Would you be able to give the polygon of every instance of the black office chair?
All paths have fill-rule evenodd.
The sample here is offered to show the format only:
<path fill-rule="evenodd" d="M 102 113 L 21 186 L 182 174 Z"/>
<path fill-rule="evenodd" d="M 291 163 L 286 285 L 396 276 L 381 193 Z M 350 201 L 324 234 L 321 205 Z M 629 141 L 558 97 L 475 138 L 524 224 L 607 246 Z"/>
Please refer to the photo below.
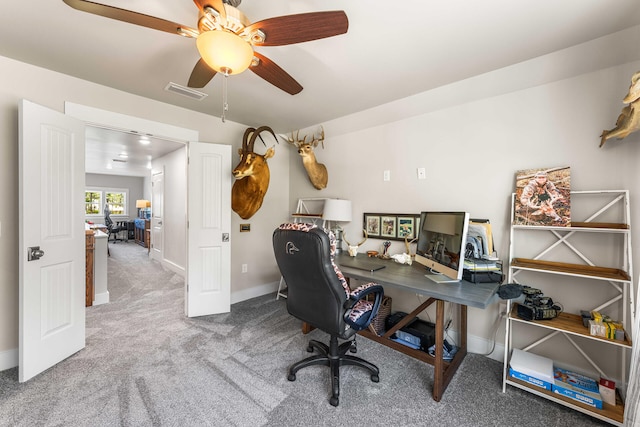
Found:
<path fill-rule="evenodd" d="M 379 369 L 374 365 L 358 357 L 345 354 L 349 351 L 356 353 L 355 335 L 358 331 L 367 328 L 376 315 L 383 296 L 383 287 L 374 283 L 367 283 L 354 290 L 350 289 L 343 275 L 333 261 L 336 245 L 333 233 L 322 229 L 313 224 L 295 223 L 285 223 L 273 232 L 273 244 L 275 256 L 281 273 L 287 285 L 287 309 L 291 315 L 329 334 L 330 338 L 329 346 L 313 339 L 309 342 L 307 352 L 317 350 L 320 354 L 309 357 L 290 366 L 288 372 L 288 381 L 295 381 L 297 371 L 307 366 L 322 365 L 330 367 L 332 390 L 331 405 L 335 406 L 339 405 L 339 368 L 343 365 L 354 365 L 367 369 L 370 373 L 372 382 L 379 382 Z M 374 300 L 370 301 L 365 299 L 369 294 Z M 338 344 L 338 338 L 348 341 Z"/>
<path fill-rule="evenodd" d="M 106 205 L 104 210 L 105 216 L 105 225 L 108 231 L 108 237 L 107 241 L 110 241 L 112 234 L 114 237 L 113 241 L 116 242 L 123 239 L 118 238 L 118 233 L 127 229 L 121 226 L 121 223 L 116 224 L 110 217 L 110 211 Z"/>

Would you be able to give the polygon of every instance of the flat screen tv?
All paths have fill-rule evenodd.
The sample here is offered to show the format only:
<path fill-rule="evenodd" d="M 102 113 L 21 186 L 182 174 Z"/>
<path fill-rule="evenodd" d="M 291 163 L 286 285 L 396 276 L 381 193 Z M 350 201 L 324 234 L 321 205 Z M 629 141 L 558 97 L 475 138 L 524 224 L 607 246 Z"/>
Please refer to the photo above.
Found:
<path fill-rule="evenodd" d="M 464 261 L 464 256 L 470 215 L 466 212 L 421 212 L 415 261 L 427 267 L 428 271 L 426 276 L 435 282 L 440 283 L 456 282 L 462 280 Z"/>

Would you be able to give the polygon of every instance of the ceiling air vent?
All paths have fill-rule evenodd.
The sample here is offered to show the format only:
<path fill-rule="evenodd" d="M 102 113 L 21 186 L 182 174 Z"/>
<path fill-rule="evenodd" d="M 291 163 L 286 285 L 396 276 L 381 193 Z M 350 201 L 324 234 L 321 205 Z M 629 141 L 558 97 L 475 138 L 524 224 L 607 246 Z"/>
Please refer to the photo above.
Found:
<path fill-rule="evenodd" d="M 187 97 L 198 100 L 201 100 L 207 96 L 208 94 L 177 84 L 173 82 L 169 82 L 165 89 L 165 90 L 169 92 L 173 92 L 181 95 Z"/>
<path fill-rule="evenodd" d="M 114 162 L 127 163 L 127 160 L 118 158 L 113 158 L 112 161 Z"/>

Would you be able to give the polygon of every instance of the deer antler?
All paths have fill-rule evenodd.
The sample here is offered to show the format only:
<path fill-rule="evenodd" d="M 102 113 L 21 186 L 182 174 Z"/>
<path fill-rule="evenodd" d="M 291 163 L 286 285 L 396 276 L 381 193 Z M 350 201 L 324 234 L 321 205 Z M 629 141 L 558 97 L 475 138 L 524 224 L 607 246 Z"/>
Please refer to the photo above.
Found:
<path fill-rule="evenodd" d="M 363 240 L 356 245 L 351 245 L 346 238 L 346 233 L 343 233 L 343 239 L 348 246 L 355 246 L 357 247 L 363 244 L 368 238 L 368 234 L 366 230 L 364 228 L 363 231 L 365 236 Z"/>
<path fill-rule="evenodd" d="M 409 255 L 411 255 L 410 246 L 410 244 L 415 242 L 419 238 L 415 238 L 410 241 L 409 241 L 407 236 L 405 236 L 405 240 L 406 253 Z"/>
<path fill-rule="evenodd" d="M 324 140 L 325 136 L 323 127 L 321 125 L 321 131 L 320 136 L 316 137 L 316 134 L 312 135 L 309 143 L 306 142 L 306 138 L 310 135 L 305 135 L 302 140 L 299 138 L 299 134 L 300 130 L 297 130 L 295 136 L 294 136 L 293 132 L 289 135 L 284 136 L 287 142 L 299 148 L 304 144 L 308 144 L 314 147 L 317 147 L 319 143 L 323 146 L 321 147 L 324 148 Z"/>

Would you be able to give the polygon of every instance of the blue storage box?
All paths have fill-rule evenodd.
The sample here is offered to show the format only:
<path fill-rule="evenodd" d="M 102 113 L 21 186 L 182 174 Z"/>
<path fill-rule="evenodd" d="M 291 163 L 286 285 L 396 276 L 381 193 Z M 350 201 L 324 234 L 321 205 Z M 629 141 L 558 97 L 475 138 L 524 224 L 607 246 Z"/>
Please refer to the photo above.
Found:
<path fill-rule="evenodd" d="M 594 379 L 562 368 L 554 367 L 554 383 L 552 389 L 554 393 L 565 396 L 598 409 L 602 409 L 602 399 L 599 390 L 598 382 Z"/>

